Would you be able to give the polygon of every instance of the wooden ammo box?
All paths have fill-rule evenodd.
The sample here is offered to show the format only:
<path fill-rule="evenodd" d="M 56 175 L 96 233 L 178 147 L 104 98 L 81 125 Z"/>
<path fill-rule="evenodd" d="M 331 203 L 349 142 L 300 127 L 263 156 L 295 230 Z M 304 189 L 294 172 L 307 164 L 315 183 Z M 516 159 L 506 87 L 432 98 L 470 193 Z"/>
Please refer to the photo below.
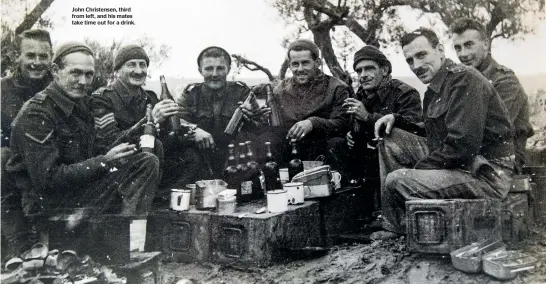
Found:
<path fill-rule="evenodd" d="M 476 200 L 454 199 L 443 200 L 435 199 L 428 200 L 411 200 L 406 202 L 408 249 L 412 252 L 424 253 L 447 254 L 457 249 L 470 244 L 488 239 L 501 239 L 501 202 L 497 200 L 482 199 Z"/>
<path fill-rule="evenodd" d="M 285 251 L 300 248 L 321 246 L 323 242 L 320 230 L 320 217 L 318 203 L 314 201 L 307 201 L 302 205 L 290 205 L 287 212 L 279 213 L 271 213 L 255 214 L 255 211 L 265 204 L 252 203 L 237 207 L 236 212 L 232 213 L 211 213 L 211 261 L 219 263 L 246 266 L 267 266 L 282 258 Z"/>
<path fill-rule="evenodd" d="M 170 259 L 179 262 L 201 262 L 209 260 L 210 252 L 210 211 L 200 211 L 191 206 L 189 211 L 175 211 L 168 209 L 163 209 L 150 214 L 148 218 L 147 230 L 146 251 L 163 251 L 165 259 Z"/>
<path fill-rule="evenodd" d="M 331 196 L 318 199 L 314 199 L 320 202 L 320 209 L 323 226 L 323 233 L 325 237 L 326 244 L 330 246 L 335 245 L 339 236 L 345 234 L 352 233 L 360 230 L 366 221 L 366 215 L 367 213 L 364 207 L 366 203 L 371 201 L 367 200 L 366 199 L 365 189 L 358 187 L 347 187 L 337 191 Z"/>

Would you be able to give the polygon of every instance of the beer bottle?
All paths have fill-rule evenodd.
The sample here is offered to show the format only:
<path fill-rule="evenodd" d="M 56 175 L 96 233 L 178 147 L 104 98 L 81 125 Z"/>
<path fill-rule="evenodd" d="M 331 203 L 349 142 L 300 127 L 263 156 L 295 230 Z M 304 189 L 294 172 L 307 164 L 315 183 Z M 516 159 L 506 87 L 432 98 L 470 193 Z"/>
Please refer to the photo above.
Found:
<path fill-rule="evenodd" d="M 276 127 L 281 125 L 280 109 L 277 102 L 274 98 L 272 92 L 272 88 L 270 84 L 266 84 L 266 91 L 267 95 L 266 100 L 266 106 L 270 108 L 271 110 L 269 121 L 270 126 Z"/>
<path fill-rule="evenodd" d="M 268 191 L 283 188 L 280 182 L 278 165 L 275 161 L 272 154 L 271 149 L 271 142 L 265 142 L 266 147 L 267 151 L 265 159 L 265 163 L 263 168 L 263 172 L 265 179 L 265 187 L 266 191 Z"/>
<path fill-rule="evenodd" d="M 252 150 L 251 141 L 246 141 L 245 144 L 247 148 L 247 152 L 246 157 L 247 161 L 247 165 L 249 172 L 250 178 L 252 182 L 252 199 L 255 200 L 260 199 L 264 197 L 264 191 L 262 187 L 262 173 L 258 162 L 256 162 L 255 157 Z"/>
<path fill-rule="evenodd" d="M 245 152 L 245 143 L 239 143 L 239 157 L 238 162 L 237 169 L 239 176 L 239 184 L 237 190 L 237 203 L 244 203 L 250 201 L 252 196 L 252 182 L 251 177 L 249 174 L 249 170 L 247 164 Z"/>
<path fill-rule="evenodd" d="M 303 171 L 303 163 L 299 157 L 297 146 L 296 139 L 291 139 L 290 143 L 292 146 L 292 153 L 291 151 L 292 160 L 289 162 L 288 167 L 289 178 L 291 181 L 293 177 L 297 174 Z"/>
<path fill-rule="evenodd" d="M 224 171 L 224 181 L 228 184 L 228 188 L 238 188 L 239 185 L 238 180 L 238 172 L 236 160 L 234 152 L 234 144 L 230 144 L 228 145 L 228 149 L 229 155 L 227 161 L 227 165 Z"/>
<path fill-rule="evenodd" d="M 155 126 L 153 122 L 152 113 L 152 105 L 147 103 L 146 114 L 147 123 L 144 125 L 144 129 L 143 133 L 140 137 L 140 147 L 142 152 L 148 152 L 152 153 L 154 152 L 155 140 Z"/>
<path fill-rule="evenodd" d="M 169 135 L 176 135 L 180 134 L 181 129 L 181 125 L 179 116 L 177 115 L 172 115 L 168 117 L 167 121 L 167 125 L 166 127 Z M 165 101 L 167 99 L 175 101 L 174 100 L 167 86 L 165 78 L 162 74 L 160 77 L 161 91 L 161 99 Z"/>

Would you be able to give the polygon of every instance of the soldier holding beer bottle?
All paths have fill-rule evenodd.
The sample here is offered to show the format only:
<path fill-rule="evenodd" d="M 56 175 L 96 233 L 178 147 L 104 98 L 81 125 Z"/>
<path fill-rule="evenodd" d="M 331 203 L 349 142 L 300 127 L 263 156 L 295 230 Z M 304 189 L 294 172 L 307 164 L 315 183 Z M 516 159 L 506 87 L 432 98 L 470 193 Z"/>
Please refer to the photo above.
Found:
<path fill-rule="evenodd" d="M 95 125 L 99 147 L 107 150 L 113 144 L 121 142 L 133 142 L 137 144 L 144 129 L 143 125 L 147 123 L 146 110 L 148 103 L 152 106 L 151 117 L 157 128 L 153 152 L 160 158 L 161 164 L 162 178 L 156 198 L 166 206 L 170 188 L 183 188 L 186 184 L 195 182 L 199 177 L 199 170 L 194 165 L 200 163 L 199 153 L 190 149 L 191 139 L 184 136 L 188 129 L 181 127 L 178 116 L 181 112 L 180 107 L 174 102 L 166 85 L 165 79 L 161 77 L 162 87 L 161 99 L 152 91 L 141 88 L 146 81 L 149 59 L 144 49 L 136 45 L 128 45 L 122 47 L 116 54 L 114 58 L 115 81 L 109 86 L 96 90 L 93 94 L 92 105 L 95 118 Z M 147 145 L 144 150 L 151 151 Z"/>

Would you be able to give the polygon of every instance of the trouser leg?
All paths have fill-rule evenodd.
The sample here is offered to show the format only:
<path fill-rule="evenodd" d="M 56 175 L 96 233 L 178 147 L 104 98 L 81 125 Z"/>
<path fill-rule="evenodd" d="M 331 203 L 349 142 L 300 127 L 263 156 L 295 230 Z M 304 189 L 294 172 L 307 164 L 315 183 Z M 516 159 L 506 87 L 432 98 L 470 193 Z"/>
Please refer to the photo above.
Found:
<path fill-rule="evenodd" d="M 10 257 L 19 256 L 22 251 L 28 248 L 29 244 L 29 234 L 28 236 L 29 227 L 26 219 L 20 204 L 21 200 L 15 196 L 10 196 L 10 197 L 2 201 L 1 210 L 2 252 L 2 260 L 5 260 Z"/>
<path fill-rule="evenodd" d="M 174 188 L 180 189 L 185 188 L 185 184 L 193 183 L 198 180 L 200 171 L 201 171 L 200 166 L 202 162 L 201 156 L 196 148 L 185 147 L 181 149 L 170 149 L 165 156 L 164 161 L 161 168 L 163 173 L 156 197 L 168 198 L 170 194 L 170 190 Z"/>
<path fill-rule="evenodd" d="M 383 212 L 384 220 L 383 227 L 387 230 L 401 234 L 405 234 L 405 201 L 416 199 L 452 199 L 456 198 L 465 199 L 488 198 L 499 199 L 503 197 L 487 183 L 484 181 L 474 177 L 468 172 L 456 169 L 450 170 L 429 170 L 407 169 L 400 169 L 388 174 L 386 181 L 383 201 Z"/>
<path fill-rule="evenodd" d="M 515 156 L 515 171 L 518 175 L 522 173 L 522 169 L 525 164 L 525 150 L 527 139 L 527 137 L 523 136 L 516 136 L 514 140 Z"/>
<path fill-rule="evenodd" d="M 156 155 L 148 153 L 139 153 L 132 156 L 116 171 L 110 173 L 85 190 L 81 196 L 80 205 L 97 207 L 105 211 L 116 205 L 114 201 L 121 196 L 121 207 L 120 214 L 126 216 L 146 216 L 149 210 L 158 185 L 159 175 L 159 161 Z"/>

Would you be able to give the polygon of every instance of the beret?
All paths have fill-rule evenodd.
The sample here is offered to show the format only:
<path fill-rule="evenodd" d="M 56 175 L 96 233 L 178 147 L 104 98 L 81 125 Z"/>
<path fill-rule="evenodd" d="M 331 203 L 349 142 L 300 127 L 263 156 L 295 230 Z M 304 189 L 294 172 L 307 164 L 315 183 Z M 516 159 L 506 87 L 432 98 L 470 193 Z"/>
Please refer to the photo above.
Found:
<path fill-rule="evenodd" d="M 142 59 L 146 61 L 147 65 L 149 65 L 149 58 L 145 50 L 140 46 L 132 44 L 133 45 L 128 45 L 121 47 L 119 51 L 116 54 L 114 58 L 114 70 L 118 70 L 124 63 L 130 60 L 137 59 Z"/>
<path fill-rule="evenodd" d="M 53 63 L 59 63 L 63 57 L 69 54 L 77 52 L 83 52 L 88 53 L 92 55 L 94 54 L 90 47 L 86 44 L 82 42 L 72 41 L 70 41 L 57 46 L 56 46 L 52 60 Z"/>

